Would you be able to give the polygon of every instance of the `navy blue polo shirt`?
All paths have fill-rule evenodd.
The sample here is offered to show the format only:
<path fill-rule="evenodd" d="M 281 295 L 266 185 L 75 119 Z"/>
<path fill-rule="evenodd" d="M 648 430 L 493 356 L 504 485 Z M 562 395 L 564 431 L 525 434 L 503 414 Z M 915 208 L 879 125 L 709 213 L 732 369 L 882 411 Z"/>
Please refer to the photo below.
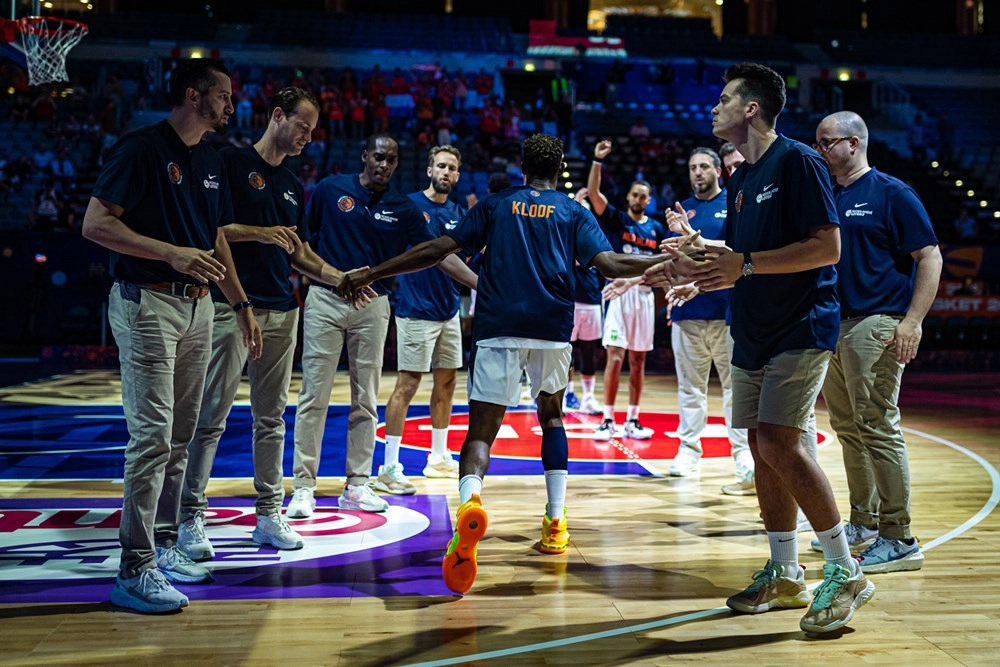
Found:
<path fill-rule="evenodd" d="M 700 231 L 702 238 L 711 241 L 725 241 L 725 224 L 727 213 L 727 202 L 726 189 L 722 188 L 721 192 L 710 200 L 703 201 L 693 196 L 683 201 L 682 206 L 688 214 L 689 222 L 693 228 Z M 726 319 L 731 289 L 700 293 L 693 299 L 678 307 L 671 309 L 671 319 L 676 321 L 685 320 L 719 320 Z M 671 232 L 669 236 L 678 236 Z"/>
<path fill-rule="evenodd" d="M 438 267 L 434 266 L 417 272 L 399 275 L 395 306 L 397 316 L 433 321 L 451 320 L 459 310 L 459 284 Z M 447 230 L 455 228 L 464 217 L 465 211 L 455 202 L 448 200 L 440 204 L 429 199 L 421 190 L 407 195 L 422 212 L 429 232 L 435 237 L 439 237 Z"/>
<path fill-rule="evenodd" d="M 222 157 L 203 140 L 193 147 L 186 146 L 169 122 L 165 120 L 124 135 L 108 152 L 93 192 L 94 197 L 121 206 L 124 210 L 120 220 L 138 234 L 177 246 L 207 251 L 215 249 L 218 227 L 234 221 Z M 110 272 L 115 279 L 136 283 L 175 282 L 191 284 L 197 282 L 193 277 L 176 271 L 165 261 L 140 258 L 111 251 Z"/>
<path fill-rule="evenodd" d="M 227 146 L 219 151 L 226 166 L 226 174 L 233 203 L 234 217 L 237 224 L 258 227 L 297 226 L 297 235 L 305 241 L 303 187 L 292 172 L 282 165 L 275 167 L 263 159 L 253 147 Z M 297 308 L 298 304 L 289 276 L 291 269 L 291 256 L 280 246 L 252 241 L 229 243 L 239 279 L 248 297 L 257 308 L 287 311 Z M 213 284 L 211 290 L 213 299 L 218 302 L 227 302 L 218 286 Z"/>
<path fill-rule="evenodd" d="M 597 220 L 604 231 L 615 252 L 627 254 L 638 254 L 651 255 L 660 253 L 659 242 L 668 236 L 662 224 L 647 217 L 644 222 L 636 222 L 627 213 L 608 204 L 605 210 Z"/>
<path fill-rule="evenodd" d="M 593 267 L 589 267 L 575 263 L 574 267 L 576 282 L 574 301 L 576 303 L 592 305 L 600 305 L 602 300 L 602 290 L 604 282 L 603 276 Z"/>
<path fill-rule="evenodd" d="M 842 251 L 838 269 L 838 286 L 843 316 L 879 314 L 906 314 L 912 300 L 916 264 L 911 252 L 939 243 L 926 210 L 914 189 L 898 179 L 872 168 L 851 185 L 835 188 L 836 206 L 840 218 Z"/>
<path fill-rule="evenodd" d="M 486 246 L 490 250 L 484 254 L 479 274 L 476 313 L 473 322 L 473 337 L 476 341 L 502 337 L 528 338 L 569 343 L 573 328 L 576 279 L 574 262 L 588 267 L 597 253 L 612 249 L 591 213 L 559 191 L 535 189 L 529 186 L 517 186 L 495 194 L 476 205 L 455 229 L 445 231 L 470 255 Z"/>
<path fill-rule="evenodd" d="M 339 270 L 347 271 L 365 266 L 373 267 L 404 252 L 408 246 L 433 239 L 422 213 L 409 198 L 391 189 L 381 192 L 366 189 L 361 185 L 358 174 L 348 175 L 330 175 L 318 183 L 308 205 L 306 215 L 312 247 L 321 258 Z M 391 280 L 381 280 L 370 285 L 376 292 L 382 295 L 391 292 Z"/>
<path fill-rule="evenodd" d="M 736 171 L 727 185 L 726 244 L 738 253 L 777 249 L 804 240 L 815 227 L 838 223 L 828 168 L 818 153 L 803 144 L 780 135 L 755 164 L 745 163 Z M 730 302 L 732 313 L 732 333 L 735 343 L 733 364 L 745 370 L 758 370 L 779 353 L 802 349 L 835 350 L 839 333 L 840 313 L 836 290 L 837 272 L 833 265 L 795 273 L 755 275 L 739 278 L 735 284 Z"/>

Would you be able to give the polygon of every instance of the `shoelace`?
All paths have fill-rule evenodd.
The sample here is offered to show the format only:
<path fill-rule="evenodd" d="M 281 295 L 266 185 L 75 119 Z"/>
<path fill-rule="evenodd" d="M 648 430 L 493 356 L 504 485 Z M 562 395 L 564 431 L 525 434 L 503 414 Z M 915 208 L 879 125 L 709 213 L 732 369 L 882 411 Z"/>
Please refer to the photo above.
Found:
<path fill-rule="evenodd" d="M 170 587 L 164 576 L 156 568 L 144 570 L 140 575 L 139 588 L 150 592 L 168 590 Z"/>
<path fill-rule="evenodd" d="M 814 594 L 814 599 L 812 605 L 813 609 L 826 609 L 830 607 L 833 600 L 839 593 L 848 578 L 843 568 L 834 563 L 827 563 L 823 565 L 824 580 Z"/>
<path fill-rule="evenodd" d="M 772 561 L 768 560 L 763 569 L 756 571 L 752 576 L 754 583 L 749 586 L 748 590 L 755 592 L 774 581 L 783 572 L 783 568 Z"/>
<path fill-rule="evenodd" d="M 292 530 L 290 526 L 285 519 L 280 513 L 276 513 L 269 516 L 270 520 L 277 526 L 279 533 L 289 532 Z"/>
<path fill-rule="evenodd" d="M 293 491 L 293 501 L 306 502 L 308 498 L 308 494 L 309 490 L 304 488 L 300 488 Z"/>
<path fill-rule="evenodd" d="M 189 529 L 191 533 L 195 538 L 196 541 L 200 542 L 206 540 L 206 535 L 204 527 L 204 516 L 200 511 L 188 522 Z"/>

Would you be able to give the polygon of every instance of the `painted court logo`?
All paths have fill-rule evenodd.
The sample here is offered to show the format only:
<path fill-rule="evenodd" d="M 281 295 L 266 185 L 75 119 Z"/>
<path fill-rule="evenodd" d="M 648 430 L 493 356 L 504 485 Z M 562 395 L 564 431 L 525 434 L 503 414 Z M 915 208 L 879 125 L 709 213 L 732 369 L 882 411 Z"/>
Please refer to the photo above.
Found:
<path fill-rule="evenodd" d="M 372 559 L 383 546 L 395 554 L 407 552 L 412 537 L 434 532 L 435 549 L 447 543 L 447 526 L 430 527 L 431 504 L 446 502 L 443 496 L 430 496 L 407 503 L 394 502 L 384 514 L 348 511 L 320 505 L 310 519 L 290 520 L 290 524 L 303 538 L 304 548 L 293 551 L 283 551 L 254 543 L 250 537 L 256 523 L 255 507 L 246 499 L 224 498 L 206 511 L 206 532 L 217 553 L 207 565 L 223 588 L 238 581 L 266 578 L 311 578 L 316 571 L 325 573 L 327 568 L 345 567 Z M 121 519 L 120 499 L 89 499 L 27 500 L 5 502 L 0 508 L 0 599 L 5 603 L 39 582 L 60 581 L 63 592 L 55 593 L 56 598 L 69 601 L 88 598 L 73 589 L 77 586 L 93 588 L 96 584 L 106 585 L 117 574 L 120 558 L 118 530 Z M 203 589 L 204 597 L 223 598 L 228 594 L 210 587 Z M 413 549 L 427 549 L 430 545 L 418 539 Z M 269 568 L 283 569 L 284 575 L 261 572 Z M 283 590 L 282 597 L 300 595 Z M 305 591 L 300 596 L 311 597 L 316 593 Z M 336 596 L 329 589 L 322 596 Z"/>

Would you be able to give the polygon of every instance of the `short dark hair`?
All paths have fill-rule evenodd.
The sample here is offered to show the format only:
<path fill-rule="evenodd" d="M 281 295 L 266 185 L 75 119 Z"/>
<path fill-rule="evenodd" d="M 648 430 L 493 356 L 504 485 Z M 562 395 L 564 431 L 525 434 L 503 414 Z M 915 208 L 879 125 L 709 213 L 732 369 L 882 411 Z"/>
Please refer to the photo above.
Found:
<path fill-rule="evenodd" d="M 708 156 L 716 168 L 720 168 L 722 164 L 721 159 L 718 153 L 709 147 L 699 146 L 692 150 L 689 158 L 699 154 L 704 154 Z"/>
<path fill-rule="evenodd" d="M 777 117 L 784 108 L 786 100 L 786 89 L 784 79 L 775 71 L 763 65 L 752 63 L 739 63 L 727 68 L 724 78 L 727 83 L 739 79 L 740 81 L 734 92 L 745 101 L 756 101 L 760 105 L 762 118 L 769 126 L 773 127 Z"/>
<path fill-rule="evenodd" d="M 522 153 L 523 161 L 522 166 L 525 174 L 533 177 L 550 178 L 558 174 L 562 164 L 564 153 L 562 142 L 554 136 L 545 134 L 533 134 L 523 141 Z"/>
<path fill-rule="evenodd" d="M 509 188 L 511 187 L 511 178 L 505 173 L 494 173 L 489 178 L 487 187 L 487 191 L 490 195 Z"/>
<path fill-rule="evenodd" d="M 398 141 L 387 132 L 381 131 L 371 135 L 367 138 L 364 150 L 367 151 L 371 151 L 375 149 L 379 139 L 385 139 L 395 143 L 398 147 Z"/>
<path fill-rule="evenodd" d="M 731 142 L 725 142 L 719 149 L 718 154 L 721 159 L 733 153 L 737 152 L 736 146 Z"/>
<path fill-rule="evenodd" d="M 629 191 L 636 185 L 646 187 L 651 194 L 653 191 L 651 184 L 645 180 L 639 179 L 634 181 L 630 184 Z"/>
<path fill-rule="evenodd" d="M 292 86 L 288 86 L 280 90 L 271 97 L 268 103 L 267 113 L 269 119 L 276 108 L 281 108 L 285 116 L 291 116 L 296 114 L 300 103 L 305 101 L 311 104 L 319 111 L 319 105 L 314 97 L 307 91 L 301 88 Z"/>
<path fill-rule="evenodd" d="M 222 74 L 229 77 L 229 72 L 220 61 L 213 59 L 192 58 L 181 62 L 171 73 L 169 87 L 169 102 L 173 108 L 181 106 L 184 102 L 187 89 L 191 88 L 202 94 L 206 93 L 211 87 L 217 83 L 216 74 Z"/>

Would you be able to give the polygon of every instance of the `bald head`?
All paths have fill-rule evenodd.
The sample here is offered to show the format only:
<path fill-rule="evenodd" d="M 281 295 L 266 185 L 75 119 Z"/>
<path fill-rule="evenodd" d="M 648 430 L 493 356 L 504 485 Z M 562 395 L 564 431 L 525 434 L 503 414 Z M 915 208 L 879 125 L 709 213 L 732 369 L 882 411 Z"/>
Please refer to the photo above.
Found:
<path fill-rule="evenodd" d="M 829 115 L 821 121 L 819 128 L 828 132 L 831 136 L 846 137 L 856 136 L 859 141 L 861 151 L 866 153 L 869 139 L 868 129 L 863 119 L 857 113 L 850 111 L 841 111 Z"/>

